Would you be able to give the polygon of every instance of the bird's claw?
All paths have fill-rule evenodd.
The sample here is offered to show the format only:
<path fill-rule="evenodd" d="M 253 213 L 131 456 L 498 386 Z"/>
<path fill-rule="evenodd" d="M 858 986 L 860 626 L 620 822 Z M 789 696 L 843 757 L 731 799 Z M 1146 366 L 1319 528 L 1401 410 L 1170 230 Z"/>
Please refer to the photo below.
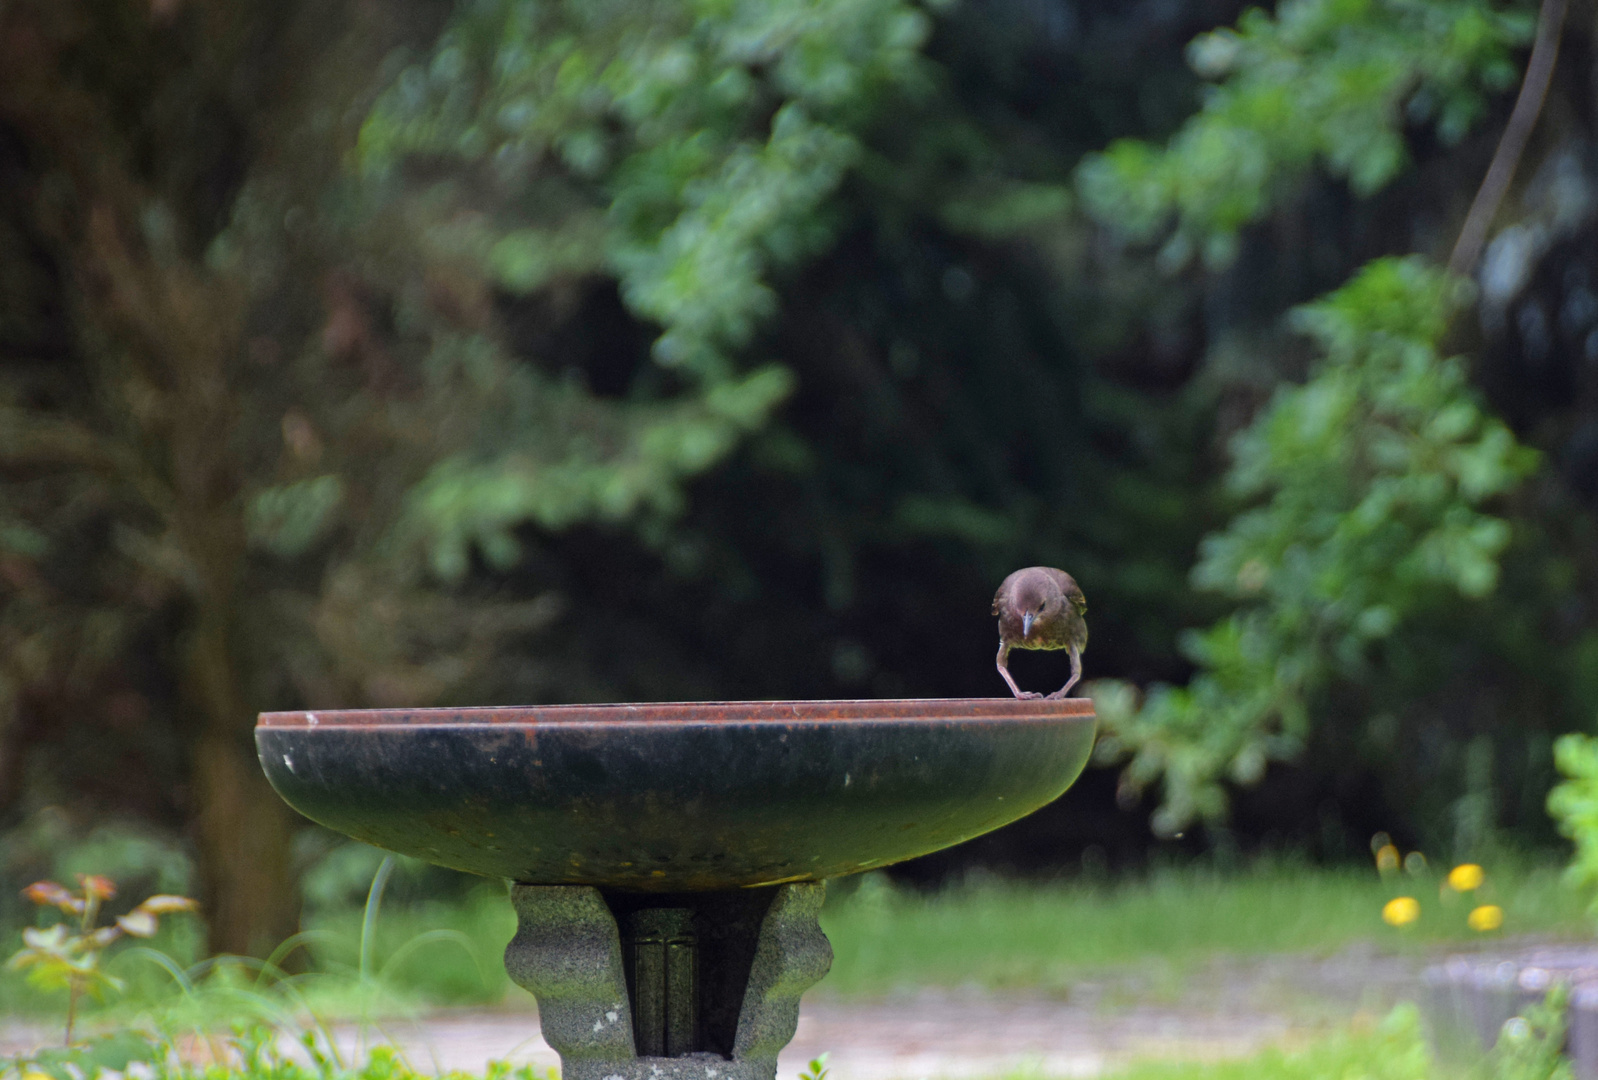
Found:
<path fill-rule="evenodd" d="M 1030 691 L 1019 691 L 1014 694 L 1016 698 L 1022 700 L 1034 700 L 1043 699 L 1044 695 L 1038 692 Z"/>

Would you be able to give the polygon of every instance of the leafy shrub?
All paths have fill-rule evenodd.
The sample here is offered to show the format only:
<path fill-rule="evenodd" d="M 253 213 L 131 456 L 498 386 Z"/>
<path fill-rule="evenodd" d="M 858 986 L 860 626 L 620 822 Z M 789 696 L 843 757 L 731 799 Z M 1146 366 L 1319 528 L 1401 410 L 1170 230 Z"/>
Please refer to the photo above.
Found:
<path fill-rule="evenodd" d="M 1550 791 L 1546 804 L 1561 833 L 1575 844 L 1572 861 L 1566 872 L 1567 880 L 1577 887 L 1593 891 L 1591 910 L 1598 915 L 1598 739 L 1579 733 L 1563 735 L 1554 745 L 1555 766 L 1565 779 Z"/>
<path fill-rule="evenodd" d="M 1531 37 L 1527 13 L 1476 0 L 1384 0 L 1352 4 L 1336 0 L 1287 0 L 1271 14 L 1251 8 L 1236 25 L 1199 36 L 1189 45 L 1189 62 L 1200 76 L 1216 80 L 1201 109 L 1163 149 L 1138 140 L 1120 140 L 1086 162 L 1078 175 L 1086 206 L 1098 219 L 1146 241 L 1169 231 L 1159 258 L 1168 268 L 1178 268 L 1198 252 L 1212 267 L 1228 263 L 1236 253 L 1239 230 L 1261 216 L 1315 164 L 1324 164 L 1363 197 L 1389 183 L 1407 163 L 1406 125 L 1432 123 L 1443 143 L 1457 142 L 1484 109 L 1484 91 L 1502 91 L 1518 78 L 1511 50 Z"/>
<path fill-rule="evenodd" d="M 1487 508 L 1534 470 L 1538 458 L 1480 405 L 1462 358 L 1442 356 L 1438 345 L 1467 292 L 1465 284 L 1415 258 L 1376 260 L 1337 292 L 1293 312 L 1294 322 L 1325 354 L 1304 384 L 1284 387 L 1235 440 L 1228 484 L 1238 499 L 1252 505 L 1202 544 L 1193 582 L 1237 602 L 1236 611 L 1183 643 L 1198 672 L 1187 687 L 1155 686 L 1141 703 L 1120 687 L 1098 695 L 1109 735 L 1099 744 L 1100 759 L 1128 761 L 1124 781 L 1137 790 L 1158 780 L 1165 800 L 1153 819 L 1156 832 L 1173 833 L 1197 818 L 1219 818 L 1227 805 L 1221 781 L 1255 782 L 1270 761 L 1295 758 L 1314 723 L 1317 700 L 1336 679 L 1368 683 L 1382 674 L 1382 646 L 1411 620 L 1492 594 L 1511 526 Z"/>
<path fill-rule="evenodd" d="M 449 578 L 462 576 L 474 543 L 494 566 L 509 567 L 520 552 L 513 530 L 528 521 L 556 530 L 588 518 L 618 522 L 641 510 L 674 511 L 681 501 L 678 482 L 723 460 L 744 434 L 759 429 L 794 385 L 788 369 L 773 363 L 740 370 L 739 355 L 778 306 L 772 277 L 827 248 L 835 231 L 827 204 L 861 154 L 854 132 L 889 93 L 910 91 L 924 79 L 920 49 L 930 29 L 925 14 L 901 0 L 786 1 L 597 8 L 585 3 L 528 4 L 480 0 L 463 5 L 427 62 L 407 69 L 373 108 L 360 137 L 360 158 L 371 176 L 404 175 L 404 166 L 439 160 L 486 179 L 479 189 L 500 194 L 491 214 L 440 215 L 428 231 L 508 292 L 526 296 L 584 276 L 609 275 L 634 314 L 661 328 L 651 354 L 682 394 L 614 407 L 609 433 L 554 463 L 512 453 L 490 464 L 473 457 L 441 464 L 410 499 L 409 528 L 427 539 L 434 568 Z M 543 386 L 526 388 L 519 428 L 568 429 L 571 416 L 605 412 L 579 391 Z M 430 205 L 451 204 L 460 191 L 425 195 Z"/>

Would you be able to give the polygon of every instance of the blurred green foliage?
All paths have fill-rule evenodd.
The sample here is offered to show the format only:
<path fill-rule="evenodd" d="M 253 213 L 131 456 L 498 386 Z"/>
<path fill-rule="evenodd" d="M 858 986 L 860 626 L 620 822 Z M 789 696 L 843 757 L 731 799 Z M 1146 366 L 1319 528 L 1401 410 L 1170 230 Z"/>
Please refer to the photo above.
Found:
<path fill-rule="evenodd" d="M 1444 358 L 1477 300 L 1476 290 L 1417 259 L 1386 257 L 1367 264 L 1338 289 L 1289 313 L 1284 327 L 1311 340 L 1319 354 L 1297 384 L 1280 385 L 1231 438 L 1224 482 L 1236 516 L 1200 544 L 1191 584 L 1227 599 L 1234 609 L 1205 630 L 1188 630 L 1179 639 L 1196 672 L 1184 688 L 1153 684 L 1144 695 L 1110 680 L 1095 690 L 1112 735 L 1099 748 L 1101 761 L 1126 763 L 1120 786 L 1125 797 L 1162 784 L 1154 830 L 1172 836 L 1197 819 L 1219 822 L 1228 814 L 1227 785 L 1257 785 L 1271 762 L 1297 761 L 1312 744 L 1344 761 L 1382 759 L 1388 786 L 1419 779 L 1408 798 L 1431 803 L 1427 836 L 1464 852 L 1486 840 L 1500 811 L 1501 755 L 1537 759 L 1547 751 L 1546 735 L 1512 735 L 1503 720 L 1483 719 L 1484 703 L 1446 689 L 1468 663 L 1542 670 L 1542 688 L 1580 676 L 1585 643 L 1557 633 L 1541 656 L 1512 639 L 1540 633 L 1582 577 L 1584 560 L 1561 554 L 1534 512 L 1523 483 L 1542 472 L 1541 461 L 1487 406 L 1467 357 Z M 1162 145 L 1128 139 L 1086 159 L 1076 174 L 1089 212 L 1129 240 L 1159 245 L 1153 260 L 1166 274 L 1182 269 L 1196 251 L 1212 272 L 1232 264 L 1247 228 L 1292 213 L 1321 175 L 1342 178 L 1355 198 L 1372 199 L 1403 172 L 1423 124 L 1436 131 L 1430 152 L 1460 143 L 1483 113 L 1485 95 L 1514 85 L 1511 50 L 1531 37 L 1529 11 L 1479 3 L 1325 3 L 1308 0 L 1245 13 L 1236 26 L 1194 38 L 1187 59 L 1212 85 L 1201 108 Z M 1546 705 L 1538 693 L 1501 709 L 1544 713 L 1539 729 L 1590 719 L 1592 702 L 1557 691 Z M 1425 793 L 1445 769 L 1462 777 L 1464 789 L 1446 810 Z M 1500 593 L 1506 559 L 1516 563 L 1512 588 Z M 1527 772 L 1546 784 L 1546 766 L 1533 763 Z M 1458 749 L 1438 753 L 1447 728 Z"/>
<path fill-rule="evenodd" d="M 1598 263 L 1592 264 L 1588 51 L 1566 50 L 1517 201 L 1475 293 L 1425 264 L 1450 243 L 1501 125 L 1532 23 L 1526 2 L 1291 0 L 1265 13 L 1224 0 L 1162 6 L 1063 0 L 787 0 L 669 5 L 478 0 L 288 5 L 255 0 L 19 0 L 0 8 L 0 35 L 38 43 L 0 86 L 0 799 L 8 875 L 41 875 L 56 853 L 39 822 L 141 819 L 194 842 L 195 885 L 232 950 L 279 942 L 296 924 L 296 823 L 259 778 L 248 731 L 255 709 L 595 700 L 977 695 L 998 692 L 987 599 L 1007 571 L 1036 562 L 1069 568 L 1094 600 L 1092 675 L 1124 782 L 1088 775 L 1060 811 L 959 856 L 1041 868 L 1099 844 L 1121 861 L 1201 817 L 1224 847 L 1224 803 L 1237 838 L 1347 854 L 1374 831 L 1464 850 L 1502 829 L 1542 842 L 1551 736 L 1588 725 L 1598 704 L 1598 367 Z M 1024 685 L 1054 680 L 1046 655 L 1016 660 Z"/>
<path fill-rule="evenodd" d="M 587 519 L 626 521 L 644 510 L 668 514 L 680 508 L 679 482 L 723 460 L 741 434 L 760 428 L 793 384 L 782 366 L 739 364 L 739 355 L 778 306 L 770 277 L 827 248 L 835 234 L 827 204 L 860 153 L 854 133 L 886 97 L 925 81 L 921 52 L 929 24 L 923 12 L 898 0 L 630 6 L 580 3 L 545 5 L 485 0 L 463 5 L 425 63 L 407 68 L 377 103 L 360 132 L 359 158 L 370 174 L 392 172 L 408 161 L 441 160 L 495 188 L 504 197 L 492 218 L 441 228 L 434 242 L 467 251 L 502 288 L 525 295 L 583 274 L 610 273 L 633 314 L 660 327 L 651 355 L 684 385 L 676 406 L 583 403 L 570 392 L 511 379 L 494 463 L 449 460 L 436 466 L 410 501 L 413 524 L 431 534 L 434 568 L 450 580 L 463 576 L 473 544 L 498 568 L 509 569 L 520 553 L 512 531 L 528 521 L 556 530 Z M 527 438 L 563 427 L 582 412 L 621 414 L 548 455 L 528 453 Z M 540 423 L 539 397 L 554 398 L 548 420 Z"/>
<path fill-rule="evenodd" d="M 664 328 L 652 351 L 660 362 L 702 379 L 728 378 L 731 357 L 777 307 L 767 275 L 825 247 L 831 238 L 821 208 L 859 152 L 850 128 L 866 123 L 885 93 L 916 80 L 928 26 L 921 11 L 898 0 L 785 0 L 781 3 L 707 3 L 673 6 L 565 4 L 539 5 L 489 0 L 465 4 L 425 65 L 407 69 L 376 107 L 362 130 L 360 150 L 367 166 L 380 169 L 402 155 L 436 155 L 492 170 L 520 205 L 554 219 L 500 233 L 483 255 L 504 284 L 527 293 L 547 283 L 556 271 L 612 270 L 631 308 Z M 562 162 L 564 170 L 539 170 L 545 157 Z"/>
<path fill-rule="evenodd" d="M 1598 914 L 1598 738 L 1578 733 L 1570 733 L 1560 737 L 1554 745 L 1555 763 L 1563 779 L 1548 794 L 1548 809 L 1559 830 L 1574 846 L 1573 857 L 1565 875 L 1571 884 L 1591 894 L 1590 911 Z"/>
<path fill-rule="evenodd" d="M 1199 817 L 1220 818 L 1227 808 L 1221 781 L 1257 784 L 1269 762 L 1295 760 L 1313 723 L 1326 721 L 1323 694 L 1332 680 L 1379 685 L 1387 659 L 1381 646 L 1419 615 L 1492 595 L 1511 526 L 1484 509 L 1532 473 L 1538 458 L 1482 407 L 1462 358 L 1440 356 L 1439 342 L 1468 293 L 1467 285 L 1414 258 L 1376 260 L 1346 286 L 1293 314 L 1295 324 L 1325 355 L 1302 384 L 1282 388 L 1234 440 L 1227 486 L 1246 509 L 1202 544 L 1193 582 L 1238 602 L 1236 611 L 1183 643 L 1199 671 L 1186 688 L 1153 687 L 1140 707 L 1114 691 L 1101 709 L 1112 732 L 1097 748 L 1104 759 L 1129 758 L 1124 780 L 1139 787 L 1160 778 L 1165 796 L 1153 820 L 1155 830 L 1172 834 Z"/>
<path fill-rule="evenodd" d="M 1196 37 L 1187 49 L 1194 71 L 1213 81 L 1200 110 L 1162 147 L 1138 140 L 1121 140 L 1086 160 L 1077 174 L 1087 207 L 1098 219 L 1145 242 L 1168 232 L 1157 260 L 1165 269 L 1179 269 L 1197 253 L 1212 268 L 1228 264 L 1237 254 L 1240 232 L 1301 184 L 1309 170 L 1318 164 L 1347 182 L 1357 196 L 1368 196 L 1392 181 L 1409 162 L 1408 129 L 1430 123 L 1443 144 L 1456 144 L 1482 115 L 1486 93 L 1501 92 L 1519 81 L 1511 50 L 1529 40 L 1533 25 L 1529 12 L 1478 0 L 1287 0 L 1270 12 L 1251 8 L 1236 25 Z"/>

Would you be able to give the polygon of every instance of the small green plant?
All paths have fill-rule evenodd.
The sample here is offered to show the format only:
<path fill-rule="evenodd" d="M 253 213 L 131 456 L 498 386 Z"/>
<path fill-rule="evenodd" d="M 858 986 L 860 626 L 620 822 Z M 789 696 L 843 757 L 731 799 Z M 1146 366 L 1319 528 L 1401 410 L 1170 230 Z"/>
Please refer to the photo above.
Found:
<path fill-rule="evenodd" d="M 42 1048 L 26 1057 L 0 1062 L 0 1076 L 7 1080 L 81 1080 L 86 1077 L 104 1077 L 105 1073 L 153 1077 L 162 1063 L 171 1057 L 171 1043 L 148 1031 L 124 1030 L 83 1040 L 66 1047 Z"/>
<path fill-rule="evenodd" d="M 555 1073 L 530 1066 L 513 1067 L 504 1061 L 490 1061 L 483 1073 L 443 1072 L 436 1076 L 416 1071 L 392 1044 L 375 1045 L 360 1063 L 347 1064 L 338 1057 L 329 1041 L 307 1032 L 297 1040 L 283 1038 L 283 1030 L 273 1024 L 235 1023 L 231 1033 L 206 1040 L 207 1055 L 196 1056 L 170 1034 L 132 1030 L 0 1063 L 0 1080 L 81 1080 L 104 1075 L 105 1071 L 155 1080 L 556 1080 Z M 297 1050 L 289 1053 L 286 1048 L 297 1043 Z"/>
<path fill-rule="evenodd" d="M 807 1066 L 799 1075 L 799 1080 L 825 1080 L 829 1074 L 827 1063 L 830 1053 L 824 1052 L 809 1062 Z"/>
<path fill-rule="evenodd" d="M 1523 1014 L 1506 1021 L 1487 1064 L 1488 1076 L 1493 1080 L 1572 1080 L 1571 1062 L 1563 1053 L 1566 1029 L 1566 1009 L 1568 1002 L 1568 987 L 1557 985 L 1551 989 L 1546 998 L 1526 1009 Z"/>
<path fill-rule="evenodd" d="M 106 948 L 123 936 L 146 938 L 156 933 L 161 915 L 198 910 L 195 900 L 175 895 L 153 895 L 106 926 L 96 926 L 102 904 L 116 895 L 115 883 L 105 876 L 79 874 L 77 892 L 51 881 L 36 882 L 23 891 L 23 895 L 41 908 L 56 907 L 68 918 L 46 928 L 26 928 L 23 933 L 24 947 L 9 959 L 8 967 L 26 972 L 28 982 L 46 991 L 66 990 L 68 997 L 64 1042 L 70 1048 L 78 1003 L 84 992 L 102 1000 L 107 992 L 121 988 L 121 981 L 103 970 L 100 962 Z"/>

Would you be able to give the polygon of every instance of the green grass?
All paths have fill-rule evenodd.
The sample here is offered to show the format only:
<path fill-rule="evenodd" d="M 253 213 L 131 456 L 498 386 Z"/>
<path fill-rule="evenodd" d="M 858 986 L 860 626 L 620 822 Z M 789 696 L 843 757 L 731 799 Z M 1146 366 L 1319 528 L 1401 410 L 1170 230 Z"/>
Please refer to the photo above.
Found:
<path fill-rule="evenodd" d="M 1381 1022 L 1357 1022 L 1331 1034 L 1294 1047 L 1271 1047 L 1249 1058 L 1218 1062 L 1164 1061 L 1139 1063 L 1109 1074 L 1108 1080 L 1571 1080 L 1571 1063 L 1560 1054 L 1565 1030 L 1556 1010 L 1534 1007 L 1526 1013 L 1519 1031 L 1507 1031 L 1496 1048 L 1486 1055 L 1471 1053 L 1458 1063 L 1438 1060 L 1424 1033 L 1418 1009 L 1411 1002 L 1396 1006 Z"/>
<path fill-rule="evenodd" d="M 308 981 L 307 993 L 337 1014 L 349 1011 L 339 1006 L 340 995 L 357 991 L 362 984 L 382 986 L 392 1003 L 467 1005 L 496 1003 L 513 991 L 503 965 L 504 950 L 515 930 L 516 917 L 503 887 L 484 885 L 462 900 L 385 905 L 363 938 L 363 912 L 352 908 L 323 913 L 307 921 L 306 945 L 316 971 L 332 978 Z M 363 939 L 367 941 L 366 971 L 362 978 L 361 953 Z"/>
<path fill-rule="evenodd" d="M 1269 1048 L 1252 1057 L 1222 1062 L 1161 1061 L 1139 1064 L 1111 1074 L 1112 1080 L 1441 1080 L 1413 1006 L 1401 1006 L 1378 1025 L 1352 1027 L 1297 1048 Z"/>
<path fill-rule="evenodd" d="M 1065 993 L 1080 980 L 1113 973 L 1154 974 L 1153 985 L 1180 988 L 1187 974 L 1216 959 L 1282 954 L 1328 955 L 1364 941 L 1384 950 L 1487 946 L 1505 936 L 1585 937 L 1593 933 L 1580 896 L 1561 885 L 1556 869 L 1489 863 L 1487 881 L 1476 898 L 1439 899 L 1439 878 L 1401 874 L 1383 881 L 1371 870 L 1317 868 L 1285 862 L 1262 862 L 1228 873 L 1207 866 L 1167 869 L 1109 882 L 1020 883 L 986 879 L 928 894 L 894 887 L 881 874 L 835 889 L 821 920 L 836 952 L 833 970 L 815 993 L 838 996 L 875 996 L 924 987 L 976 986 L 1001 991 Z M 309 960 L 283 989 L 286 997 L 324 1017 L 357 1018 L 408 1012 L 435 1005 L 483 1005 L 526 996 L 506 979 L 501 958 L 516 922 L 502 888 L 486 885 L 454 901 L 390 898 L 367 926 L 361 906 L 326 906 L 309 919 L 303 942 Z M 174 979 L 145 953 L 111 956 L 107 969 L 129 981 L 129 993 L 111 1006 L 119 1015 L 175 996 Z M 61 1007 L 56 995 L 40 995 L 8 972 L 0 975 L 0 1008 L 53 1015 Z M 1500 904 L 1506 913 L 1502 934 L 1478 935 L 1465 926 L 1465 913 L 1475 901 Z M 1383 925 L 1381 905 L 1399 894 L 1412 895 L 1423 905 L 1420 921 L 1402 930 Z M 167 946 L 183 968 L 199 943 L 197 929 L 175 920 Z"/>
<path fill-rule="evenodd" d="M 1437 874 L 1378 876 L 1372 871 L 1264 862 L 1231 873 L 1204 866 L 1167 869 L 1113 882 L 1026 883 L 978 880 L 930 894 L 894 887 L 880 874 L 836 890 L 821 919 L 837 953 L 833 972 L 819 990 L 836 995 L 876 995 L 929 986 L 979 986 L 1001 991 L 1062 992 L 1084 977 L 1154 967 L 1179 973 L 1218 959 L 1281 954 L 1330 954 L 1361 942 L 1396 951 L 1491 945 L 1503 938 L 1469 931 L 1464 917 L 1475 903 L 1498 903 L 1505 911 L 1504 934 L 1578 937 L 1593 932 L 1580 896 L 1561 885 L 1556 869 L 1490 863 L 1486 884 L 1471 898 L 1447 893 Z M 387 904 L 372 916 L 350 907 L 323 909 L 302 937 L 315 970 L 285 979 L 259 979 L 246 965 L 227 966 L 184 993 L 174 989 L 182 980 L 168 973 L 165 993 L 150 987 L 155 960 L 131 950 L 110 962 L 137 990 L 86 1026 L 122 1031 L 137 1016 L 157 1049 L 185 1033 L 215 1033 L 240 1019 L 327 1046 L 321 1024 L 333 1018 L 370 1018 L 434 1004 L 489 1004 L 512 992 L 499 959 L 515 924 L 503 890 L 486 886 L 454 902 L 417 900 Z M 1548 1080 L 1548 1070 L 1500 1056 L 1466 1078 L 1433 1061 L 1412 1006 L 1405 1005 L 1378 1023 L 1354 1024 L 1317 1039 L 1230 1062 L 1150 1062 L 1131 1065 L 1113 1076 L 1122 1080 Z M 260 1049 L 239 1055 L 236 1068 L 206 1076 L 181 1063 L 156 1066 L 156 1080 L 413 1080 L 414 1074 L 391 1057 L 301 1067 Z M 1400 930 L 1381 923 L 1381 906 L 1396 895 L 1413 895 L 1423 906 L 1420 920 Z M 54 1080 L 73 1080 L 69 1056 L 35 1063 Z M 520 1070 L 514 1080 L 548 1080 Z M 502 1068 L 488 1080 L 513 1080 Z"/>
<path fill-rule="evenodd" d="M 836 952 L 833 970 L 816 992 L 841 996 L 871 996 L 920 987 L 974 985 L 999 990 L 1063 993 L 1084 976 L 1142 968 L 1177 977 L 1210 959 L 1287 953 L 1327 955 L 1363 941 L 1390 950 L 1486 945 L 1504 936 L 1584 937 L 1594 932 L 1582 897 L 1562 884 L 1558 869 L 1495 859 L 1477 896 L 1440 895 L 1440 876 L 1400 874 L 1384 879 L 1366 868 L 1323 868 L 1283 861 L 1262 861 L 1230 872 L 1199 864 L 1104 882 L 1024 883 L 985 879 L 927 894 L 893 886 L 880 874 L 836 887 L 821 920 Z M 516 923 L 503 889 L 484 885 L 461 901 L 385 902 L 371 926 L 366 978 L 360 978 L 361 908 L 333 908 L 308 922 L 308 945 L 314 969 L 332 977 L 306 981 L 305 993 L 333 1014 L 345 1015 L 370 1008 L 373 983 L 383 987 L 387 1009 L 408 1004 L 484 1005 L 517 993 L 504 974 L 502 956 Z M 1397 895 L 1412 895 L 1422 906 L 1421 919 L 1402 930 L 1386 926 L 1379 917 L 1383 903 Z M 1475 903 L 1499 904 L 1506 919 L 1500 934 L 1482 935 L 1468 929 L 1464 917 Z"/>
<path fill-rule="evenodd" d="M 1136 1063 L 1111 1073 L 1108 1080 L 1551 1080 L 1568 1076 L 1556 1057 L 1559 1033 L 1536 1029 L 1465 1070 L 1443 1066 L 1433 1058 L 1414 1005 L 1400 1005 L 1379 1022 L 1357 1023 L 1298 1046 L 1267 1049 L 1251 1057 L 1220 1062 L 1166 1061 Z M 359 1062 L 339 1059 L 320 1032 L 309 1032 L 302 1044 L 308 1052 L 294 1052 L 266 1026 L 232 1034 L 211 1034 L 206 1038 L 213 1054 L 229 1062 L 223 1067 L 196 1062 L 192 1054 L 177 1053 L 181 1032 L 171 1028 L 129 1028 L 66 1051 L 48 1048 L 31 1059 L 0 1062 L 0 1078 L 16 1080 L 41 1074 L 49 1080 L 80 1080 L 103 1069 L 126 1070 L 130 1061 L 142 1062 L 152 1080 L 423 1080 L 430 1074 L 416 1069 L 389 1046 L 379 1045 Z M 438 1080 L 556 1080 L 552 1074 L 495 1063 L 483 1074 L 449 1072 Z M 995 1080 L 1043 1080 L 1024 1070 Z"/>
<path fill-rule="evenodd" d="M 1247 957 L 1279 953 L 1329 954 L 1363 941 L 1394 950 L 1488 943 L 1503 934 L 1579 937 L 1593 933 L 1581 898 L 1562 884 L 1556 869 L 1488 866 L 1488 879 L 1474 900 L 1453 893 L 1441 899 L 1438 876 L 1401 874 L 1383 881 L 1372 871 L 1265 862 L 1228 874 L 1207 868 L 1168 869 L 1134 879 L 1101 884 L 1028 884 L 985 880 L 927 895 L 893 888 L 881 876 L 868 877 L 853 894 L 828 905 L 821 922 L 836 951 L 833 971 L 818 990 L 837 995 L 875 995 L 914 987 L 974 985 L 992 989 L 1061 992 L 1085 975 L 1142 964 L 1182 970 L 1219 957 Z M 1397 895 L 1413 895 L 1423 906 L 1420 920 L 1399 930 L 1382 923 L 1382 904 Z M 1475 902 L 1499 904 L 1506 914 L 1501 934 L 1480 935 L 1467 928 L 1464 918 Z"/>

